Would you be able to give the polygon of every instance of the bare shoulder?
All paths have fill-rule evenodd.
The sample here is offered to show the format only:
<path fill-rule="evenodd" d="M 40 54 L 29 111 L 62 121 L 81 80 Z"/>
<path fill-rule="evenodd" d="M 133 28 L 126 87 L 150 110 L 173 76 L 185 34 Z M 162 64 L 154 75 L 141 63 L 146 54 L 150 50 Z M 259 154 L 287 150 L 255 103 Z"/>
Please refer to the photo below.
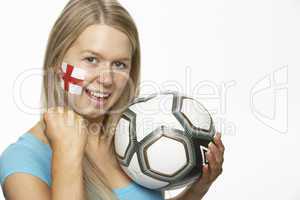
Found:
<path fill-rule="evenodd" d="M 50 190 L 49 186 L 38 178 L 29 174 L 23 173 L 19 173 L 19 172 L 11 175 L 7 178 L 3 186 L 3 195 L 4 193 L 6 199 L 20 200 L 24 199 L 25 196 L 27 198 L 25 199 L 38 200 L 42 199 L 45 200 L 50 200 Z"/>
<path fill-rule="evenodd" d="M 34 135 L 44 143 L 47 144 L 49 144 L 49 141 L 47 137 L 44 132 L 42 122 L 40 121 L 38 122 L 30 129 L 29 130 L 30 133 Z"/>

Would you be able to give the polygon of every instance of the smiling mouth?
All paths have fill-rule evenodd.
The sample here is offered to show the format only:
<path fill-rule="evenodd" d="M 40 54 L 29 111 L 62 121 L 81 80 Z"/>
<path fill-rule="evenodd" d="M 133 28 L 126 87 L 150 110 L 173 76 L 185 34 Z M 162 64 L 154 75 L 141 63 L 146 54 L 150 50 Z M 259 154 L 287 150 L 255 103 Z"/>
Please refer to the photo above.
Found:
<path fill-rule="evenodd" d="M 89 98 L 91 100 L 97 104 L 97 106 L 100 106 L 105 104 L 108 100 L 111 95 L 111 93 L 106 93 L 95 91 L 90 90 L 87 88 L 85 88 L 85 92 Z"/>

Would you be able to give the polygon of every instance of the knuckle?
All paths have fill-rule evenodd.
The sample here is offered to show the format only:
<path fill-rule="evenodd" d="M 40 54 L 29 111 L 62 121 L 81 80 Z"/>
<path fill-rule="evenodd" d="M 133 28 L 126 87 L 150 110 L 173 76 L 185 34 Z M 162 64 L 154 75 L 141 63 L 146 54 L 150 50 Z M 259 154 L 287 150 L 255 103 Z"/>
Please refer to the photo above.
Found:
<path fill-rule="evenodd" d="M 49 112 L 45 112 L 44 114 L 43 112 L 43 119 L 46 121 L 44 122 L 49 122 L 51 120 L 51 116 L 50 116 Z"/>
<path fill-rule="evenodd" d="M 220 176 L 223 172 L 223 168 L 220 168 L 219 170 L 219 174 Z"/>
<path fill-rule="evenodd" d="M 207 182 L 212 183 L 215 179 L 217 177 L 213 176 L 210 176 L 209 179 L 209 181 Z"/>
<path fill-rule="evenodd" d="M 46 112 L 44 113 L 43 114 L 43 119 L 47 121 L 48 119 L 48 113 Z"/>
<path fill-rule="evenodd" d="M 225 152 L 225 147 L 226 146 L 222 145 L 222 151 Z"/>

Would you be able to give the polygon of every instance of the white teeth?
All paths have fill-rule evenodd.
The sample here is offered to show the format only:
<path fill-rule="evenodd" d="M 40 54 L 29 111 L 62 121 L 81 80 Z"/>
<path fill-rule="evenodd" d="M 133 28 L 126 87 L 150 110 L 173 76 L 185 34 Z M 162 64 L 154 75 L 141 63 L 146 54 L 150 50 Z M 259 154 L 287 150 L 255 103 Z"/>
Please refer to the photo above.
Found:
<path fill-rule="evenodd" d="M 109 94 L 101 93 L 102 92 L 97 92 L 89 91 L 91 95 L 96 97 L 99 98 L 105 98 L 109 96 Z"/>

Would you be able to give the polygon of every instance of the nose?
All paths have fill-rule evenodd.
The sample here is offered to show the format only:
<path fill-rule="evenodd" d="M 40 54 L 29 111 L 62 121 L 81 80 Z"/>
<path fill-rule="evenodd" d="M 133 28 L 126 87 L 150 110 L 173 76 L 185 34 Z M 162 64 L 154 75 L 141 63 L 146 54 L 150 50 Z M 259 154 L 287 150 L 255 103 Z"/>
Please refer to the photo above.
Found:
<path fill-rule="evenodd" d="M 99 71 L 97 73 L 98 77 L 97 75 L 97 83 L 101 84 L 105 86 L 109 86 L 113 84 L 113 72 L 109 63 L 110 62 L 105 62 L 107 63 L 103 63 L 99 68 Z"/>

